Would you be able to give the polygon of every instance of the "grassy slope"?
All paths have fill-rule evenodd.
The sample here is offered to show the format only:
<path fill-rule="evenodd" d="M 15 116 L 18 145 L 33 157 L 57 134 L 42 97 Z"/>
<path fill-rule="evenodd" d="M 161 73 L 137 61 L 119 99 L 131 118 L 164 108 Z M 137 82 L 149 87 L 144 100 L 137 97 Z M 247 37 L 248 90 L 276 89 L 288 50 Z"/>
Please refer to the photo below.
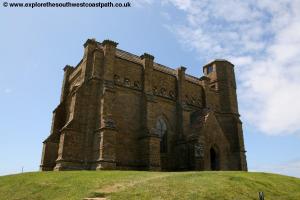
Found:
<path fill-rule="evenodd" d="M 74 171 L 72 172 L 45 172 L 27 173 L 0 177 L 0 199 L 3 200 L 7 199 L 12 200 L 20 199 L 41 200 L 69 200 L 82 199 L 83 197 L 104 196 L 110 199 L 174 199 L 178 199 L 233 200 L 258 200 L 258 191 L 264 191 L 266 200 L 300 200 L 300 179 L 278 175 L 262 173 L 228 172 L 148 172 L 126 171 Z"/>

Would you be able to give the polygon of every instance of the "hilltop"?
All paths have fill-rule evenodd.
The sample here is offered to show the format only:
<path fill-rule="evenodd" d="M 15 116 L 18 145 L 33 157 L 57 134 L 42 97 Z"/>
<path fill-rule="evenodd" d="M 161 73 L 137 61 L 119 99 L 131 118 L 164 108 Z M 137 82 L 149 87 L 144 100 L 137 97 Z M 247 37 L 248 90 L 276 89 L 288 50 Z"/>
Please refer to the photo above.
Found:
<path fill-rule="evenodd" d="M 4 176 L 0 176 L 0 194 L 1 200 L 15 200 L 19 199 L 42 200 L 74 200 L 82 199 L 86 197 L 105 197 L 109 199 L 127 200 L 132 199 L 162 199 L 166 200 L 181 199 L 230 200 L 258 200 L 258 191 L 264 191 L 266 200 L 300 200 L 300 179 L 286 176 L 264 173 L 236 172 L 158 172 L 132 171 L 68 171 L 66 172 L 35 172 Z"/>

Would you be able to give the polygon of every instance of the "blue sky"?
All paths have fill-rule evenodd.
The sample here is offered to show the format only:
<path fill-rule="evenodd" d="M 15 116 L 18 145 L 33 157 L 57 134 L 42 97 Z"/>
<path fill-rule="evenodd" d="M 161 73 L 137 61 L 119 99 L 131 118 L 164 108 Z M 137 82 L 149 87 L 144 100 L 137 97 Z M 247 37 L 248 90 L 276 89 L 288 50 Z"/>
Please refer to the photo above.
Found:
<path fill-rule="evenodd" d="M 296 0 L 274 2 L 269 0 L 252 1 L 222 0 L 201 1 L 181 0 L 166 0 L 162 1 L 142 0 L 132 2 L 132 8 L 18 8 L 4 8 L 1 1 L 0 14 L 1 35 L 0 40 L 0 114 L 0 175 L 20 172 L 23 166 L 25 171 L 37 171 L 40 163 L 43 140 L 49 135 L 52 111 L 58 105 L 63 75 L 63 68 L 66 64 L 75 65 L 79 62 L 83 54 L 83 43 L 89 38 L 96 38 L 99 42 L 108 38 L 118 42 L 121 49 L 140 55 L 147 52 L 155 56 L 156 62 L 175 68 L 182 65 L 188 68 L 186 72 L 198 77 L 202 75 L 202 65 L 215 58 L 226 58 L 236 65 L 236 75 L 238 82 L 239 106 L 243 124 L 249 171 L 264 171 L 300 177 L 300 100 L 300 65 L 300 13 L 300 3 Z"/>

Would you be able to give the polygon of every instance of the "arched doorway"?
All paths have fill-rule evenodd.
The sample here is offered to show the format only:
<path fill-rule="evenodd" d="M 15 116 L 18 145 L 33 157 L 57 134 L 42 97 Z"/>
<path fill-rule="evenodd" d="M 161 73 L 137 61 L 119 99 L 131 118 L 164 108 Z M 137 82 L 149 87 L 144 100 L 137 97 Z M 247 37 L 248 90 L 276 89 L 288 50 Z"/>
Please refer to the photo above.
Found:
<path fill-rule="evenodd" d="M 217 170 L 219 170 L 219 156 L 216 150 L 214 149 L 216 148 L 211 147 L 210 152 L 210 169 L 214 171 Z"/>

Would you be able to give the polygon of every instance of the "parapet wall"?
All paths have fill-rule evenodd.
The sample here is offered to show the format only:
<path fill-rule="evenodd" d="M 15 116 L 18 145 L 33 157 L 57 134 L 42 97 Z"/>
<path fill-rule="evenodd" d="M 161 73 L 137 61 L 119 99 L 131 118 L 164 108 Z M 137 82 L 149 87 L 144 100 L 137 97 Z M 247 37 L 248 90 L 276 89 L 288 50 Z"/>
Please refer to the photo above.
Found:
<path fill-rule="evenodd" d="M 117 48 L 115 58 L 115 68 L 114 81 L 116 85 L 123 86 L 127 88 L 131 88 L 137 90 L 141 90 L 143 87 L 142 79 L 143 69 L 143 62 L 140 56 L 138 56 Z M 162 97 L 167 98 L 171 100 L 176 101 L 177 92 L 176 87 L 177 72 L 176 70 L 158 63 L 154 62 L 153 65 L 153 73 L 152 86 L 153 94 Z M 185 74 L 183 89 L 184 93 L 184 101 L 189 105 L 193 106 L 200 107 L 204 106 L 203 97 L 204 94 L 203 83 L 200 79 L 191 75 Z M 79 63 L 73 70 L 68 79 L 70 88 L 69 89 L 70 93 L 77 86 L 81 85 L 83 78 L 82 74 L 81 66 L 85 64 L 85 59 L 83 58 Z M 103 48 L 101 43 L 98 42 L 99 49 Z"/>

